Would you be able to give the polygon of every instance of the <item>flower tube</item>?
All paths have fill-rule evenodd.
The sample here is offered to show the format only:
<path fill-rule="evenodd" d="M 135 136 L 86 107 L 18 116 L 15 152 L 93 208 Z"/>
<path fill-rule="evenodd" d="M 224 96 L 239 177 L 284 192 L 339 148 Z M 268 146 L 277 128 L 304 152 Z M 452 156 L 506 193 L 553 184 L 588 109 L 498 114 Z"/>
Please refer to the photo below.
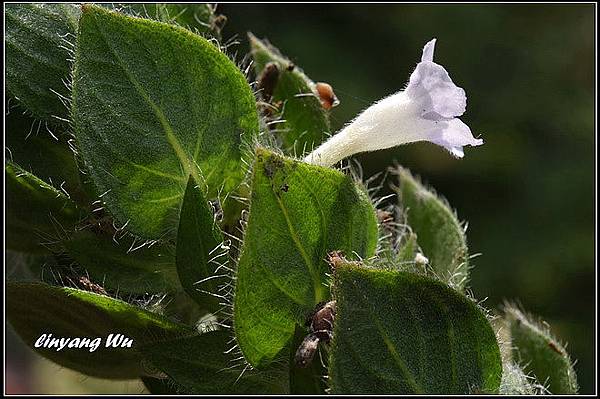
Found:
<path fill-rule="evenodd" d="M 466 111 L 466 95 L 464 90 L 453 83 L 444 67 L 433 62 L 433 56 L 436 38 L 424 45 L 422 58 L 411 75 L 406 89 L 389 96 L 375 103 L 360 114 L 349 124 L 337 134 L 333 136 L 307 156 L 303 161 L 323 166 L 330 166 L 356 153 L 379 150 L 417 141 L 430 141 L 445 148 L 455 157 L 460 158 L 464 157 L 463 146 L 467 145 L 476 146 L 483 144 L 483 140 L 474 138 L 468 126 L 457 118 Z"/>

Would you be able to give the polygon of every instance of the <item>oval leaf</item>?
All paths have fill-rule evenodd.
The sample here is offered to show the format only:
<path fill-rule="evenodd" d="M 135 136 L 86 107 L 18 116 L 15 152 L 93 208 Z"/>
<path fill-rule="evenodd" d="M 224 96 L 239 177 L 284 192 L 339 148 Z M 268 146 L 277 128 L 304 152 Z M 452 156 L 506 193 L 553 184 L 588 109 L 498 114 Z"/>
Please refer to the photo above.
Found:
<path fill-rule="evenodd" d="M 133 306 L 122 301 L 95 293 L 64 287 L 57 287 L 39 283 L 8 283 L 7 287 L 6 302 L 8 320 L 25 343 L 41 355 L 61 365 L 92 376 L 121 379 L 133 378 L 148 374 L 138 350 L 138 346 L 155 341 L 171 338 L 192 332 L 188 327 L 176 324 L 157 315 Z M 43 334 L 52 334 L 52 338 L 83 338 L 100 339 L 96 351 L 90 345 L 81 348 L 65 347 L 59 350 L 55 347 L 47 348 L 34 346 Z M 119 334 L 133 340 L 131 347 L 107 347 L 109 334 Z M 76 345 L 71 340 L 70 345 Z"/>
<path fill-rule="evenodd" d="M 227 253 L 220 249 L 223 239 L 220 231 L 214 220 L 214 213 L 211 206 L 198 186 L 190 175 L 185 193 L 179 220 L 179 227 L 177 236 L 176 259 L 177 270 L 181 284 L 185 290 L 199 305 L 213 313 L 220 309 L 218 294 L 219 285 L 230 276 L 221 267 L 221 275 L 218 271 L 219 266 L 228 260 Z"/>
<path fill-rule="evenodd" d="M 406 272 L 370 269 L 349 265 L 343 265 L 335 270 L 333 292 L 338 305 L 330 354 L 329 380 L 334 394 L 467 394 L 476 391 L 490 393 L 497 392 L 502 374 L 501 358 L 494 331 L 485 316 L 471 300 L 435 279 Z"/>
<path fill-rule="evenodd" d="M 250 45 L 256 73 L 260 82 L 265 66 L 270 63 L 275 63 L 279 75 L 273 78 L 274 87 L 262 90 L 268 90 L 273 92 L 271 102 L 278 110 L 271 119 L 282 121 L 273 125 L 281 135 L 283 146 L 287 153 L 299 156 L 309 152 L 324 140 L 331 131 L 328 113 L 323 107 L 314 92 L 315 83 L 307 77 L 299 67 L 289 68 L 293 63 L 282 55 L 279 50 L 265 41 L 261 41 L 253 35 L 249 34 Z"/>
<path fill-rule="evenodd" d="M 257 372 L 253 370 L 243 371 L 243 367 L 232 368 L 232 356 L 224 353 L 231 338 L 230 333 L 226 331 L 214 331 L 195 336 L 160 342 L 145 346 L 141 349 L 145 358 L 169 376 L 175 383 L 181 393 L 192 394 L 268 394 L 285 393 L 287 390 L 284 372 Z"/>
<path fill-rule="evenodd" d="M 569 355 L 565 349 L 552 335 L 548 328 L 533 320 L 515 307 L 509 306 L 504 309 L 509 326 L 513 351 L 513 357 L 523 364 L 525 372 L 532 372 L 537 380 L 547 385 L 549 391 L 553 394 L 576 394 L 579 390 L 575 372 Z"/>
<path fill-rule="evenodd" d="M 6 48 L 6 86 L 9 93 L 16 98 L 28 110 L 38 118 L 63 124 L 68 118 L 68 108 L 67 104 L 70 94 L 66 84 L 70 79 L 72 48 L 77 27 L 77 22 L 80 12 L 79 7 L 73 4 L 7 4 L 5 8 L 6 18 L 5 44 Z"/>
<path fill-rule="evenodd" d="M 307 315 L 320 302 L 329 298 L 326 274 L 329 270 L 326 260 L 329 251 L 341 250 L 349 257 L 356 255 L 366 259 L 374 254 L 377 241 L 377 222 L 374 209 L 366 194 L 358 188 L 351 178 L 335 170 L 302 163 L 259 149 L 253 172 L 250 212 L 241 256 L 238 265 L 234 303 L 234 324 L 237 341 L 247 361 L 257 368 L 270 363 L 293 336 L 296 324 L 303 325 Z"/>
<path fill-rule="evenodd" d="M 80 22 L 74 75 L 73 108 L 76 136 L 84 159 L 107 207 L 121 224 L 129 221 L 128 229 L 146 239 L 175 234 L 180 207 L 189 174 L 209 187 L 209 197 L 215 197 L 221 188 L 228 192 L 237 186 L 244 175 L 241 159 L 243 142 L 252 138 L 258 132 L 258 118 L 253 94 L 243 75 L 229 59 L 207 40 L 183 28 L 148 20 L 130 17 L 90 5 L 85 5 Z"/>
<path fill-rule="evenodd" d="M 391 171 L 398 176 L 399 182 L 398 194 L 401 207 L 405 210 L 408 223 L 417 237 L 417 241 L 438 277 L 452 286 L 459 288 L 464 288 L 468 280 L 468 251 L 464 230 L 453 211 L 448 204 L 414 178 L 406 168 L 398 167 Z"/>

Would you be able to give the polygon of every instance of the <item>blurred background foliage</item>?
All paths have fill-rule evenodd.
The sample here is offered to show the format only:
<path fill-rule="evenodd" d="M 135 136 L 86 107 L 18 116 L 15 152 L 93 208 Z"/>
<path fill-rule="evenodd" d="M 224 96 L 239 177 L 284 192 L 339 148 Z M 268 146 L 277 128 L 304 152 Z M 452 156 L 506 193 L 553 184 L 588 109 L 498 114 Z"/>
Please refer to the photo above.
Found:
<path fill-rule="evenodd" d="M 471 253 L 480 253 L 471 276 L 471 288 L 478 299 L 488 298 L 483 304 L 496 310 L 504 299 L 518 300 L 527 310 L 543 316 L 578 361 L 576 365 L 582 393 L 593 393 L 595 292 L 594 254 L 594 5 L 541 4 L 537 5 L 466 5 L 337 4 L 259 5 L 222 4 L 218 10 L 229 17 L 225 37 L 238 33 L 241 43 L 236 49 L 240 55 L 247 51 L 246 30 L 267 38 L 313 79 L 330 83 L 342 103 L 332 111 L 332 124 L 336 130 L 373 102 L 402 88 L 421 56 L 422 45 L 435 36 L 438 40 L 434 61 L 445 66 L 454 82 L 466 90 L 468 99 L 467 112 L 461 119 L 486 141 L 484 146 L 475 148 L 466 147 L 464 160 L 456 160 L 440 147 L 425 142 L 358 156 L 367 177 L 391 165 L 394 159 L 422 177 L 450 202 L 462 220 L 469 221 L 467 234 Z"/>
<path fill-rule="evenodd" d="M 541 4 L 537 5 L 516 5 L 286 4 L 221 4 L 217 10 L 229 18 L 223 33 L 224 41 L 236 35 L 240 43 L 229 48 L 239 61 L 248 50 L 247 31 L 268 39 L 316 81 L 330 82 L 342 103 L 331 114 L 335 131 L 374 101 L 403 88 L 420 57 L 422 46 L 433 37 L 438 38 L 435 60 L 446 67 L 455 83 L 466 90 L 468 98 L 467 112 L 461 119 L 486 141 L 484 147 L 466 148 L 464 160 L 456 160 L 439 147 L 425 142 L 359 156 L 366 178 L 390 166 L 394 160 L 407 167 L 447 198 L 462 220 L 468 221 L 468 237 L 471 253 L 480 253 L 471 276 L 471 291 L 489 308 L 498 309 L 504 299 L 517 300 L 528 310 L 544 317 L 561 340 L 568 342 L 568 350 L 577 361 L 576 368 L 582 393 L 593 393 L 595 292 L 594 247 L 594 86 L 594 5 Z M 98 381 L 60 370 L 61 377 L 74 382 L 70 387 L 53 387 L 45 392 L 99 392 Z M 143 392 L 143 387 L 130 383 L 105 387 L 106 392 Z M 15 347 L 15 359 L 21 359 L 17 371 L 33 367 L 26 359 L 33 354 Z M 59 372 L 41 361 L 33 375 L 44 375 L 54 380 Z M 17 342 L 9 336 L 8 344 Z"/>

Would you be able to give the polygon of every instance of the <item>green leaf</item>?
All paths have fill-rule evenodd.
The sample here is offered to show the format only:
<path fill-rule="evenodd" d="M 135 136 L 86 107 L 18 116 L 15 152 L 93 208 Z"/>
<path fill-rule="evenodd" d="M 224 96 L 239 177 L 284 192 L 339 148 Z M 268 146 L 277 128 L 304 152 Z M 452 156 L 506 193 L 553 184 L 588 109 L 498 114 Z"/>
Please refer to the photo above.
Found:
<path fill-rule="evenodd" d="M 12 161 L 54 187 L 61 188 L 80 206 L 87 206 L 90 202 L 86 194 L 80 176 L 80 172 L 75 157 L 68 144 L 68 137 L 62 127 L 50 127 L 46 123 L 24 115 L 19 107 L 13 107 L 5 117 L 7 157 Z"/>
<path fill-rule="evenodd" d="M 201 189 L 190 175 L 188 182 L 182 206 L 177 237 L 176 258 L 177 271 L 182 285 L 185 290 L 197 303 L 213 313 L 220 309 L 218 294 L 219 285 L 229 278 L 225 270 L 217 271 L 219 265 L 228 259 L 227 253 L 220 248 L 223 238 L 219 229 L 214 220 L 214 214 L 212 207 L 206 199 Z"/>
<path fill-rule="evenodd" d="M 258 132 L 258 121 L 253 94 L 243 75 L 229 59 L 207 40 L 183 28 L 143 19 L 129 17 L 91 5 L 85 5 L 80 22 L 74 74 L 73 109 L 76 134 L 82 155 L 106 206 L 120 223 L 129 221 L 128 229 L 145 238 L 156 238 L 175 235 L 181 203 L 189 174 L 197 181 L 207 185 L 209 198 L 215 197 L 221 188 L 225 194 L 238 185 L 245 174 L 241 159 L 242 148 Z"/>
<path fill-rule="evenodd" d="M 273 91 L 272 104 L 282 102 L 273 119 L 280 119 L 286 122 L 275 124 L 277 131 L 282 133 L 281 137 L 284 150 L 290 154 L 301 155 L 310 151 L 324 140 L 331 131 L 328 114 L 317 97 L 314 93 L 314 82 L 307 77 L 299 67 L 295 66 L 291 71 L 287 68 L 293 63 L 281 54 L 279 50 L 265 41 L 261 41 L 249 32 L 249 40 L 256 73 L 259 79 L 267 64 L 274 63 L 277 67 L 279 74 Z"/>
<path fill-rule="evenodd" d="M 290 393 L 294 395 L 324 395 L 327 387 L 326 380 L 326 376 L 327 372 L 326 368 L 322 365 L 319 353 L 316 353 L 311 364 L 307 367 L 303 368 L 296 365 L 295 356 L 297 350 L 308 333 L 306 329 L 296 325 L 296 328 L 290 351 L 289 364 Z M 320 345 L 319 351 L 323 351 L 323 360 L 326 361 L 326 356 L 322 345 Z"/>
<path fill-rule="evenodd" d="M 72 55 L 71 43 L 75 37 L 77 22 L 80 12 L 79 7 L 73 4 L 47 4 L 7 4 L 5 8 L 6 18 L 5 44 L 6 48 L 6 86 L 9 93 L 16 98 L 37 118 L 63 124 L 68 117 L 68 108 L 64 102 L 71 96 L 64 82 L 70 81 L 70 59 Z"/>
<path fill-rule="evenodd" d="M 237 341 L 247 361 L 256 367 L 262 367 L 271 362 L 293 337 L 296 324 L 303 325 L 306 317 L 318 303 L 329 298 L 326 274 L 329 270 L 326 260 L 329 251 L 340 250 L 350 258 L 357 256 L 364 258 L 374 255 L 377 241 L 377 222 L 374 209 L 367 195 L 347 176 L 338 171 L 307 164 L 281 157 L 263 149 L 258 149 L 253 171 L 250 212 L 241 256 L 238 265 L 234 303 L 234 323 Z"/>
<path fill-rule="evenodd" d="M 533 373 L 538 381 L 544 383 L 552 394 L 576 394 L 579 390 L 575 372 L 569 355 L 563 346 L 552 335 L 549 328 L 534 320 L 515 307 L 510 305 L 505 308 L 505 317 L 509 326 L 513 351 L 513 358 L 518 360 L 520 364 L 525 365 L 524 371 Z"/>
<path fill-rule="evenodd" d="M 247 370 L 243 372 L 244 366 L 233 367 L 233 356 L 224 353 L 228 347 L 228 343 L 231 339 L 230 333 L 226 331 L 214 331 L 195 336 L 160 342 L 145 346 L 141 349 L 145 358 L 165 373 L 187 394 L 270 394 L 283 393 L 287 392 L 286 379 L 283 373 L 275 370 L 268 372 L 257 372 L 253 370 Z"/>
<path fill-rule="evenodd" d="M 140 346 L 152 342 L 192 333 L 189 328 L 172 322 L 159 316 L 116 299 L 94 293 L 71 288 L 50 286 L 42 283 L 9 283 L 7 284 L 6 305 L 8 320 L 25 343 L 39 354 L 61 365 L 92 376 L 121 379 L 133 378 L 148 374 L 138 350 Z M 52 334 L 52 338 L 81 338 L 100 339 L 100 346 L 95 350 L 90 346 L 79 348 L 35 348 L 35 344 L 43 334 Z M 108 334 L 120 334 L 134 340 L 131 347 L 106 347 Z"/>
<path fill-rule="evenodd" d="M 7 233 L 6 242 L 7 248 L 18 251 L 42 254 L 49 252 L 43 245 L 61 238 L 65 231 L 71 230 L 81 219 L 81 212 L 74 203 L 65 194 L 10 161 L 5 166 L 6 187 Z"/>
<path fill-rule="evenodd" d="M 334 272 L 333 292 L 337 302 L 337 310 L 330 352 L 329 378 L 332 393 L 339 394 L 466 394 L 476 390 L 488 393 L 497 393 L 502 373 L 501 358 L 494 331 L 485 316 L 471 300 L 436 279 L 401 271 L 372 269 L 348 264 L 339 266 Z"/>
<path fill-rule="evenodd" d="M 407 169 L 400 167 L 391 170 L 398 176 L 399 186 L 396 190 L 400 200 L 400 204 L 405 211 L 408 222 L 417 237 L 417 241 L 425 256 L 429 259 L 430 265 L 440 279 L 447 282 L 453 287 L 464 288 L 468 279 L 468 251 L 464 229 L 458 220 L 456 215 L 447 203 L 413 177 Z"/>
<path fill-rule="evenodd" d="M 174 250 L 167 244 L 159 243 L 149 246 L 140 247 L 141 243 L 123 237 L 117 242 L 108 234 L 96 234 L 87 230 L 76 231 L 69 239 L 63 241 L 67 254 L 77 262 L 94 281 L 101 281 L 104 288 L 130 293 L 142 294 L 146 293 L 173 292 L 181 289 L 175 266 Z"/>

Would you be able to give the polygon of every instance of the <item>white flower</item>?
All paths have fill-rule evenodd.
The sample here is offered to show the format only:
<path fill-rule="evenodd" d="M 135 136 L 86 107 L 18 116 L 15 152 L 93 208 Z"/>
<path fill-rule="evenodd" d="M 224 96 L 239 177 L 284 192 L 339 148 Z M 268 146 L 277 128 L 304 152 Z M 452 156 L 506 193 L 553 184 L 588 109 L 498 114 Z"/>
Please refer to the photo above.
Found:
<path fill-rule="evenodd" d="M 444 67 L 433 62 L 433 55 L 436 38 L 424 45 L 422 58 L 411 75 L 407 88 L 375 103 L 364 111 L 342 130 L 324 143 L 307 156 L 303 161 L 324 166 L 330 166 L 351 155 L 362 152 L 379 150 L 417 141 L 429 141 L 444 147 L 454 156 L 460 158 L 464 156 L 463 145 L 477 146 L 483 144 L 483 140 L 474 138 L 468 126 L 456 117 L 462 115 L 466 108 L 466 96 L 464 90 L 453 83 Z"/>

